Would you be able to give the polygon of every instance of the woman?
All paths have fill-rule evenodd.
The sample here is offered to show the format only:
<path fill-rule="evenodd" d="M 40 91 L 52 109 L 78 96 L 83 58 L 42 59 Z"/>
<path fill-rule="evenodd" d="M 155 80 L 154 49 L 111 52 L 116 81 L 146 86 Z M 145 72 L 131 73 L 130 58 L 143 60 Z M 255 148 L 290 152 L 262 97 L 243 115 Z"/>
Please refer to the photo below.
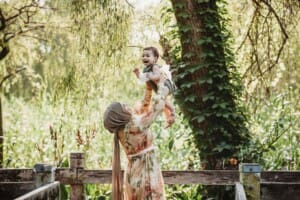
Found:
<path fill-rule="evenodd" d="M 113 187 L 113 200 L 118 200 L 122 199 L 122 188 L 120 178 L 120 166 L 119 141 L 120 141 L 127 156 L 128 160 L 127 168 L 126 168 L 124 176 L 124 199 L 129 200 L 144 200 L 148 199 L 157 200 L 165 200 L 164 184 L 160 168 L 155 155 L 154 147 L 152 144 L 153 137 L 149 129 L 150 126 L 161 112 L 164 108 L 165 104 L 163 100 L 157 99 L 149 111 L 140 115 L 138 114 L 134 114 L 130 108 L 123 104 L 116 102 L 109 105 L 104 114 L 104 127 L 114 134 L 114 148 L 113 171 L 113 179 L 112 183 Z"/>

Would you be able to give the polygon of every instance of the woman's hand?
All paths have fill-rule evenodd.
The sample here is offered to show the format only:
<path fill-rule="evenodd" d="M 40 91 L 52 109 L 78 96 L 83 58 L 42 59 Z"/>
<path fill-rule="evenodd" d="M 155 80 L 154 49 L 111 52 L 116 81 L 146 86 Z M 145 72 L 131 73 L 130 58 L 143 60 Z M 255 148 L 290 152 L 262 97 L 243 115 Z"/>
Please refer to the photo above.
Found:
<path fill-rule="evenodd" d="M 165 106 L 165 102 L 163 97 L 159 95 L 157 95 L 153 97 L 154 102 L 153 109 L 155 111 L 163 110 Z"/>

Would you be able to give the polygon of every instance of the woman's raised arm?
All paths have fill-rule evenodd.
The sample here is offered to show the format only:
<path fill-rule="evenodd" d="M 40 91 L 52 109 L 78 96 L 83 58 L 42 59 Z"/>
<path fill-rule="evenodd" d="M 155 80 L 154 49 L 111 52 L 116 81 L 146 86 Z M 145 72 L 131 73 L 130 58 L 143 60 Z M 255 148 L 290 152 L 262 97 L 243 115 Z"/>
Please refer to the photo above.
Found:
<path fill-rule="evenodd" d="M 147 129 L 156 119 L 159 114 L 163 111 L 165 104 L 164 100 L 159 98 L 155 100 L 153 105 L 151 106 L 151 110 L 149 111 L 138 120 L 135 125 L 141 130 Z"/>

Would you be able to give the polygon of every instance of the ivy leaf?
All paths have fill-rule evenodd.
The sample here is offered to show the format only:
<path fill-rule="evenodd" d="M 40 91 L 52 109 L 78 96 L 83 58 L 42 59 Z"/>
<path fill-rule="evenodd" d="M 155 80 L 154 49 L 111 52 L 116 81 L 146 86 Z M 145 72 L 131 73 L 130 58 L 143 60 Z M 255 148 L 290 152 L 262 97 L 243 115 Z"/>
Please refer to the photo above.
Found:
<path fill-rule="evenodd" d="M 178 78 L 183 78 L 187 75 L 189 74 L 185 72 L 183 72 L 177 75 Z"/>
<path fill-rule="evenodd" d="M 196 98 L 196 95 L 189 95 L 191 96 L 187 96 L 184 101 L 187 102 L 187 101 L 191 102 L 195 102 Z"/>
<path fill-rule="evenodd" d="M 207 53 L 205 52 L 201 52 L 200 58 L 205 59 L 207 57 Z"/>
<path fill-rule="evenodd" d="M 212 41 L 213 41 L 211 37 L 206 37 L 205 39 L 203 38 L 197 41 L 197 44 L 200 45 L 212 43 Z"/>
<path fill-rule="evenodd" d="M 197 122 L 200 123 L 204 121 L 205 119 L 206 118 L 202 115 L 201 115 L 197 117 Z"/>
<path fill-rule="evenodd" d="M 182 26 L 180 30 L 185 33 L 193 29 L 192 28 L 190 25 L 184 25 L 186 26 Z"/>
<path fill-rule="evenodd" d="M 191 88 L 194 84 L 195 86 L 195 82 L 186 82 L 188 83 L 181 84 L 180 88 L 185 89 Z"/>
<path fill-rule="evenodd" d="M 203 84 L 207 83 L 208 84 L 212 84 L 213 83 L 213 79 L 210 77 L 202 77 L 198 82 L 199 84 Z"/>
<path fill-rule="evenodd" d="M 197 41 L 198 46 L 199 45 L 203 45 L 206 41 L 207 40 L 201 39 Z"/>
<path fill-rule="evenodd" d="M 193 118 L 192 117 L 192 121 L 196 120 L 199 124 L 200 123 L 204 121 L 205 120 L 205 116 L 203 115 L 199 115 L 197 116 Z"/>
<path fill-rule="evenodd" d="M 186 19 L 189 17 L 188 13 L 184 12 L 182 12 L 178 14 L 178 16 L 183 18 Z"/>
<path fill-rule="evenodd" d="M 215 99 L 214 93 L 212 92 L 205 94 L 202 98 L 203 102 L 204 102 L 210 99 L 212 100 Z"/>
<path fill-rule="evenodd" d="M 212 78 L 208 78 L 206 81 L 206 83 L 210 84 L 214 83 L 213 82 Z"/>
<path fill-rule="evenodd" d="M 212 41 L 213 41 L 211 37 L 206 37 L 206 42 L 208 43 L 212 43 Z"/>
<path fill-rule="evenodd" d="M 183 44 L 188 44 L 192 41 L 191 40 L 190 38 L 186 38 L 183 40 Z"/>
<path fill-rule="evenodd" d="M 215 53 L 213 52 L 208 52 L 208 54 L 207 55 L 211 57 L 215 57 Z"/>
<path fill-rule="evenodd" d="M 225 151 L 223 150 L 228 150 L 232 149 L 232 145 L 226 144 L 225 142 L 221 142 L 221 144 L 217 145 L 214 149 L 213 147 L 213 151 L 220 152 Z"/>
<path fill-rule="evenodd" d="M 220 105 L 218 104 L 213 104 L 212 107 L 214 109 L 218 107 Z"/>
<path fill-rule="evenodd" d="M 187 69 L 188 72 L 193 73 L 199 69 L 199 67 L 195 66 L 197 67 L 194 67 Z"/>
<path fill-rule="evenodd" d="M 227 119 L 229 117 L 230 113 L 226 112 L 227 113 L 222 113 L 222 116 Z"/>
<path fill-rule="evenodd" d="M 221 109 L 222 108 L 226 108 L 227 103 L 224 102 L 220 104 Z"/>
<path fill-rule="evenodd" d="M 185 58 L 190 58 L 195 55 L 193 54 L 195 53 L 190 52 L 186 53 L 182 56 Z"/>
<path fill-rule="evenodd" d="M 180 9 L 184 7 L 184 4 L 182 3 L 175 3 L 174 7 L 176 8 L 180 8 Z"/>

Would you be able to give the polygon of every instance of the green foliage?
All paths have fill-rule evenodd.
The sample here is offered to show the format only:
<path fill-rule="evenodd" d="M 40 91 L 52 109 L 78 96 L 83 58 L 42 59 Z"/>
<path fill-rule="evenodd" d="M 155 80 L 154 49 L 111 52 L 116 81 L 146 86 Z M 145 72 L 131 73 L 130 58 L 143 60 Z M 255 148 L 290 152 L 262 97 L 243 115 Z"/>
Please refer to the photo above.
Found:
<path fill-rule="evenodd" d="M 105 130 L 102 125 L 102 115 L 106 105 L 113 100 L 109 99 L 102 99 L 99 96 L 88 100 L 85 105 L 81 105 L 80 101 L 70 98 L 57 101 L 54 104 L 46 100 L 42 102 L 27 102 L 18 98 L 5 99 L 3 103 L 5 110 L 4 117 L 6 120 L 5 126 L 4 161 L 4 167 L 9 168 L 18 168 L 31 167 L 36 163 L 45 163 L 52 164 L 59 167 L 69 167 L 68 160 L 70 152 L 81 151 L 85 153 L 86 165 L 86 169 L 107 169 L 111 168 L 112 145 L 112 135 Z M 193 170 L 199 169 L 200 164 L 197 160 L 197 151 L 193 143 L 189 128 L 186 122 L 179 116 L 173 126 L 166 130 L 162 128 L 164 124 L 164 118 L 162 117 L 153 125 L 152 130 L 155 135 L 155 144 L 160 151 L 157 151 L 161 166 L 163 170 L 178 169 L 186 170 L 189 169 Z M 110 185 L 87 185 L 85 189 L 87 196 L 92 199 L 97 197 L 102 198 L 107 198 L 110 194 Z M 182 195 L 188 195 L 196 190 L 183 185 Z M 178 196 L 175 189 L 181 186 L 175 188 L 167 189 L 170 196 Z M 63 187 L 65 198 L 70 187 Z M 122 154 L 122 164 L 125 164 L 126 157 Z M 13 111 L 18 109 L 18 113 Z"/>
<path fill-rule="evenodd" d="M 40 8 L 35 17 L 44 27 L 45 32 L 36 32 L 33 37 L 18 37 L 10 43 L 11 51 L 6 60 L 0 64 L 0 77 L 4 77 L 13 70 L 4 70 L 7 68 L 13 69 L 22 66 L 26 67 L 26 72 L 17 78 L 13 77 L 3 85 L 5 89 L 6 95 L 13 94 L 22 96 L 26 98 L 32 98 L 32 93 L 37 96 L 44 95 L 45 87 L 50 94 L 55 96 L 56 99 L 60 98 L 67 93 L 74 92 L 81 96 L 86 96 L 90 91 L 89 87 L 98 89 L 103 87 L 105 79 L 108 74 L 114 74 L 121 67 L 124 60 L 124 54 L 128 39 L 128 33 L 130 30 L 130 19 L 131 13 L 126 3 L 120 3 L 113 1 L 46 1 L 43 8 L 49 8 L 47 12 Z M 12 1 L 9 5 L 7 9 L 16 6 L 16 2 Z M 25 1 L 19 1 L 18 6 L 25 4 Z M 79 84 L 83 87 L 79 88 L 74 84 Z M 25 82 L 27 87 L 23 87 Z"/>
<path fill-rule="evenodd" d="M 98 185 L 94 184 L 86 184 L 85 187 L 85 194 L 89 194 L 85 196 L 87 197 L 86 198 L 91 200 L 93 199 L 102 200 L 111 199 L 111 186 L 107 184 L 102 184 Z"/>
<path fill-rule="evenodd" d="M 201 200 L 202 198 L 201 194 L 199 190 L 199 186 L 180 185 L 179 185 L 167 185 L 166 188 L 167 195 L 167 199 L 190 200 L 190 199 L 197 200 Z"/>
<path fill-rule="evenodd" d="M 300 117 L 297 111 L 297 103 L 293 102 L 294 98 L 297 96 L 295 92 L 290 90 L 285 94 L 271 96 L 269 100 L 261 103 L 259 99 L 252 99 L 249 103 L 250 112 L 255 114 L 251 115 L 250 131 L 255 134 L 256 141 L 255 139 L 249 148 L 243 150 L 241 153 L 249 157 L 249 155 L 260 163 L 265 169 L 272 170 L 278 170 L 282 169 L 289 170 L 295 170 L 299 169 L 299 156 L 300 154 L 298 146 L 299 138 L 299 127 Z"/>

